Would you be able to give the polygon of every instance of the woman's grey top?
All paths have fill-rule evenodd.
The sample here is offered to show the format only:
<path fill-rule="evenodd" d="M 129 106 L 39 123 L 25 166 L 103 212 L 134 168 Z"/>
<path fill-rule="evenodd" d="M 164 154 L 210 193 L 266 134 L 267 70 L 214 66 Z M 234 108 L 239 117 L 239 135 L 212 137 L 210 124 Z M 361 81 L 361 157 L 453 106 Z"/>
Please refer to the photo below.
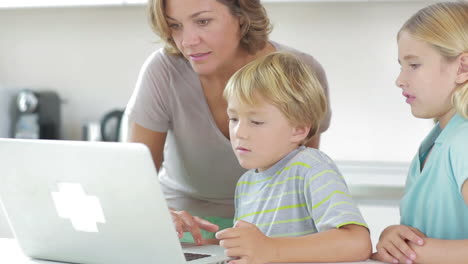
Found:
<path fill-rule="evenodd" d="M 239 165 L 231 147 L 229 139 L 224 136 L 218 128 L 211 113 L 197 74 L 185 58 L 168 55 L 161 49 L 151 54 L 143 65 L 134 91 L 126 110 L 130 120 L 148 129 L 159 132 L 167 132 L 163 163 L 159 173 L 160 182 L 170 207 L 180 210 L 185 210 L 195 215 L 204 216 L 233 217 L 234 213 L 234 193 L 237 180 L 246 170 Z M 292 52 L 310 66 L 316 73 L 328 97 L 328 86 L 325 74 L 321 66 L 312 56 L 271 41 L 277 50 L 282 50 Z M 328 128 L 331 114 L 328 110 L 328 114 L 321 126 L 322 133 Z"/>

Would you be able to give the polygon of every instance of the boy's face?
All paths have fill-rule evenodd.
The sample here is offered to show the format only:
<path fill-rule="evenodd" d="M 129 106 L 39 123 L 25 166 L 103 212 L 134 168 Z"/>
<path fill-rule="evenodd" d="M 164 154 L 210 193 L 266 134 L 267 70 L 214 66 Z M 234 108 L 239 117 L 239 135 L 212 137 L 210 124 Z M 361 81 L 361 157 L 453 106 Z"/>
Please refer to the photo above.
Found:
<path fill-rule="evenodd" d="M 236 99 L 230 98 L 228 101 L 228 108 L 230 139 L 235 154 L 241 166 L 247 169 L 258 169 L 258 171 L 263 171 L 269 168 L 290 152 L 298 147 L 299 143 L 304 139 L 307 134 L 303 132 L 301 127 L 292 126 L 289 121 L 278 108 L 262 99 L 259 99 L 257 104 L 253 106 L 242 104 Z"/>

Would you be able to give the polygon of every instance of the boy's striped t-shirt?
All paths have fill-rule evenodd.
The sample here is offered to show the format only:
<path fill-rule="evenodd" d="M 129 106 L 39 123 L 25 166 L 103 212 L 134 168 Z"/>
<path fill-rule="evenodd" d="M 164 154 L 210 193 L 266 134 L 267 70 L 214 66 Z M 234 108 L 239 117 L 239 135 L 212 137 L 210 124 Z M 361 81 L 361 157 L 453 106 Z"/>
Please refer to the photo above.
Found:
<path fill-rule="evenodd" d="M 359 210 L 353 201 L 343 177 L 334 163 L 328 156 L 319 150 L 302 146 L 293 151 L 266 171 L 260 172 L 251 169 L 241 177 L 237 184 L 235 202 L 236 208 L 235 221 L 242 220 L 257 225 L 265 235 L 274 237 L 283 236 L 300 236 L 328 230 L 350 224 L 355 224 L 367 227 L 365 222 Z"/>

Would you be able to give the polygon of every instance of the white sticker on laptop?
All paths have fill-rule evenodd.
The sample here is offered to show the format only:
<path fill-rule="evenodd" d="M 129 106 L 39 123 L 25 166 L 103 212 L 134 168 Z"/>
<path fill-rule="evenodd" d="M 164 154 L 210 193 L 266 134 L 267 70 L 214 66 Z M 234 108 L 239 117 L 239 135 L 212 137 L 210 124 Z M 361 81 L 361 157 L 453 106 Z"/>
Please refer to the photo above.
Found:
<path fill-rule="evenodd" d="M 62 218 L 69 219 L 75 230 L 86 232 L 98 232 L 97 223 L 105 223 L 104 214 L 99 199 L 95 196 L 87 195 L 84 190 L 81 184 L 77 183 L 57 183 L 58 188 L 58 192 L 51 192 L 53 200 L 55 204 L 58 215 Z"/>

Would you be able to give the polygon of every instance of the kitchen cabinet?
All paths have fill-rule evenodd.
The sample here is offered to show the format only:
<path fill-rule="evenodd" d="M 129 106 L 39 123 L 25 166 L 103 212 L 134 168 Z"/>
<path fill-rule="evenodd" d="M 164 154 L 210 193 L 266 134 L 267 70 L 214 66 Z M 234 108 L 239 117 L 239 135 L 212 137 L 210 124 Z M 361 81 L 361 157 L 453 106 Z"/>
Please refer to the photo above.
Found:
<path fill-rule="evenodd" d="M 2 0 L 0 3 L 0 9 L 17 8 L 36 8 L 59 7 L 69 7 L 92 6 L 121 6 L 144 5 L 149 1 L 145 0 Z M 305 3 L 307 2 L 314 3 L 323 2 L 321 3 L 329 2 L 327 3 L 334 2 L 423 2 L 427 0 L 262 0 L 263 3 Z"/>

